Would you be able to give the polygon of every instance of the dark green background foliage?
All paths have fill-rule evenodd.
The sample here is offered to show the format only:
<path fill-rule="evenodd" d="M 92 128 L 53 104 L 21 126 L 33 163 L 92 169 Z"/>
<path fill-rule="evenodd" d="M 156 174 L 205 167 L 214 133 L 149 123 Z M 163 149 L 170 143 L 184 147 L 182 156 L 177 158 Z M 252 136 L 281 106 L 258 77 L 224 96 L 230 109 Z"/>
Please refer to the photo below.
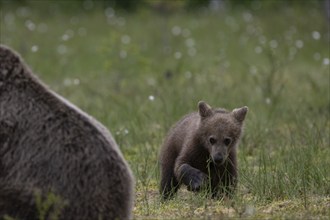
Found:
<path fill-rule="evenodd" d="M 329 15 L 326 9 L 326 1 L 221 1 L 219 5 L 211 6 L 208 1 L 190 0 L 182 1 L 140 0 L 136 1 L 1 1 L 0 39 L 2 44 L 9 45 L 20 53 L 36 74 L 54 90 L 99 120 L 111 130 L 125 157 L 131 166 L 137 181 L 134 217 L 209 218 L 250 216 L 254 218 L 268 217 L 325 218 L 329 216 L 330 194 L 330 159 L 329 136 L 330 130 Z M 246 120 L 245 133 L 238 150 L 240 175 L 238 191 L 232 203 L 211 200 L 200 194 L 189 193 L 183 189 L 177 198 L 167 203 L 160 203 L 158 192 L 159 174 L 157 160 L 159 148 L 170 126 L 186 113 L 196 110 L 198 100 L 204 100 L 213 106 L 231 109 L 245 105 L 250 108 Z"/>
<path fill-rule="evenodd" d="M 193 9 L 197 10 L 202 7 L 206 7 L 213 1 L 222 4 L 226 5 L 227 7 L 251 9 L 256 8 L 261 8 L 265 9 L 292 6 L 298 6 L 302 5 L 306 6 L 319 7 L 323 5 L 325 0 L 72 0 L 64 1 L 66 0 L 57 1 L 57 3 L 73 4 L 79 7 L 84 4 L 90 4 L 91 1 L 94 4 L 99 4 L 103 7 L 107 7 L 109 6 L 128 11 L 133 11 L 139 8 L 148 7 L 155 5 L 176 5 L 183 8 L 188 9 Z M 2 0 L 0 3 L 7 1 L 16 4 L 28 4 L 34 0 Z"/>

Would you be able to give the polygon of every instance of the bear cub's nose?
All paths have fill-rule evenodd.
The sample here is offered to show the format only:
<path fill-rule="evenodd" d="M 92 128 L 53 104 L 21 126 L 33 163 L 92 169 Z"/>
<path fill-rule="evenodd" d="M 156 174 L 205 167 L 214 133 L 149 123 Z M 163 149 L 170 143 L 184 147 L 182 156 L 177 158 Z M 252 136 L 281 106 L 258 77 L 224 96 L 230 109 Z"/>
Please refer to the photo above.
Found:
<path fill-rule="evenodd" d="M 218 154 L 214 156 L 213 159 L 214 163 L 217 164 L 222 164 L 224 159 L 222 155 Z"/>

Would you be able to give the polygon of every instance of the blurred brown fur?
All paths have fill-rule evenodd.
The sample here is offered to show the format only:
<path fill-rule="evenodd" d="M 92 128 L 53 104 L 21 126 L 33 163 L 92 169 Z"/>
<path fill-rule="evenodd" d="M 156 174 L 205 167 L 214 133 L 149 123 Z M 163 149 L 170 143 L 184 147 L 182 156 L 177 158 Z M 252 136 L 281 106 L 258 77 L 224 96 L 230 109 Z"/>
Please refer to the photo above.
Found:
<path fill-rule="evenodd" d="M 68 101 L 51 91 L 39 81 L 25 65 L 17 54 L 5 46 L 0 46 L 0 183 L 0 218 L 6 215 L 21 219 L 39 219 L 39 214 L 36 205 L 36 192 L 39 192 L 44 199 L 50 194 L 55 194 L 66 204 L 59 215 L 59 219 L 130 219 L 133 206 L 133 195 L 134 181 L 131 172 L 118 147 L 111 135 L 106 128 L 90 116 L 83 112 Z M 52 214 L 48 213 L 46 217 L 51 219 Z M 59 204 L 53 204 L 54 208 Z"/>

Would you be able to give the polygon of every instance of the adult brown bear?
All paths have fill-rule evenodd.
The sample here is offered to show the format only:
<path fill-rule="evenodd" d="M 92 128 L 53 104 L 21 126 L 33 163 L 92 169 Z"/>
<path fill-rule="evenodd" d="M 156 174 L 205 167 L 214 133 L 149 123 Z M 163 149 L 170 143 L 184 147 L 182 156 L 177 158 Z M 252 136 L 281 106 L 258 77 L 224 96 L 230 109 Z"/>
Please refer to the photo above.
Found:
<path fill-rule="evenodd" d="M 40 215 L 48 219 L 53 218 L 58 207 L 65 205 L 57 215 L 58 219 L 130 219 L 133 205 L 133 193 L 134 181 L 132 174 L 117 145 L 108 130 L 94 119 L 60 96 L 54 93 L 35 77 L 30 69 L 24 64 L 19 56 L 9 48 L 0 45 L 0 219 L 5 215 L 21 219 L 39 219 Z M 59 204 L 51 204 L 47 209 L 38 207 L 38 198 L 47 201 L 47 195 L 57 195 L 63 203 Z"/>

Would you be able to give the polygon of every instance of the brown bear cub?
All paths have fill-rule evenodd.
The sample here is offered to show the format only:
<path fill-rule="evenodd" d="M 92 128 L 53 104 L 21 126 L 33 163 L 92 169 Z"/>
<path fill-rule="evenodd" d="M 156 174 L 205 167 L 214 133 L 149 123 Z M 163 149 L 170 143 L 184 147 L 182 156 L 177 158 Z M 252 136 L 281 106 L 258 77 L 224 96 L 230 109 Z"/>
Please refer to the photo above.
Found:
<path fill-rule="evenodd" d="M 4 46 L 0 45 L 0 219 L 7 215 L 13 218 L 30 220 L 35 219 L 81 220 L 98 219 L 131 219 L 134 197 L 134 179 L 130 169 L 111 134 L 103 125 L 59 95 L 47 88 L 32 72 L 24 63 L 18 54 Z"/>
<path fill-rule="evenodd" d="M 160 192 L 164 200 L 170 198 L 175 194 L 182 183 L 186 185 L 189 191 L 198 191 L 205 187 L 206 189 L 210 190 L 212 197 L 216 197 L 226 195 L 230 196 L 235 188 L 237 181 L 237 172 L 236 147 L 242 133 L 243 122 L 248 111 L 247 107 L 235 109 L 231 112 L 221 109 L 213 109 L 203 101 L 198 103 L 199 112 L 194 112 L 183 117 L 169 132 L 161 149 L 160 157 L 161 175 L 161 181 Z"/>

